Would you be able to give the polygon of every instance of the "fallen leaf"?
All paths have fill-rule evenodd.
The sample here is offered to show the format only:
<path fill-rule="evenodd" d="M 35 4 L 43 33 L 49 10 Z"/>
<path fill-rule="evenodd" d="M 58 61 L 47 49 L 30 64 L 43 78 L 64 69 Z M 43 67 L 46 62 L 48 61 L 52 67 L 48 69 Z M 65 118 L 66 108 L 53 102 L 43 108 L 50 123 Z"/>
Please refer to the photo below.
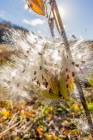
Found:
<path fill-rule="evenodd" d="M 37 129 L 38 134 L 41 136 L 42 134 L 42 130 L 39 126 Z"/>
<path fill-rule="evenodd" d="M 21 115 L 22 119 L 25 119 L 26 118 L 25 111 L 23 110 L 21 110 Z"/>
<path fill-rule="evenodd" d="M 72 105 L 72 109 L 74 112 L 78 112 L 79 111 L 79 107 L 77 103 L 76 103 Z"/>
<path fill-rule="evenodd" d="M 10 112 L 4 108 L 1 113 L 6 119 L 10 116 Z"/>

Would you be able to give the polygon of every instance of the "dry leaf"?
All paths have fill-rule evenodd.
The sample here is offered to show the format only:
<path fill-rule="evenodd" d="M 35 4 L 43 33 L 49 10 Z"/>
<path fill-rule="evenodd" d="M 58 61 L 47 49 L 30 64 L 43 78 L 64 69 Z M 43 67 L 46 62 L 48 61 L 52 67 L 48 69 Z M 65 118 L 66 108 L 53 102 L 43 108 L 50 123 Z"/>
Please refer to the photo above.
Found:
<path fill-rule="evenodd" d="M 25 111 L 23 110 L 21 110 L 21 115 L 22 119 L 25 119 L 26 118 Z"/>
<path fill-rule="evenodd" d="M 1 113 L 6 119 L 10 116 L 10 112 L 4 108 Z"/>
<path fill-rule="evenodd" d="M 37 129 L 38 134 L 41 136 L 42 134 L 42 130 L 39 126 Z"/>

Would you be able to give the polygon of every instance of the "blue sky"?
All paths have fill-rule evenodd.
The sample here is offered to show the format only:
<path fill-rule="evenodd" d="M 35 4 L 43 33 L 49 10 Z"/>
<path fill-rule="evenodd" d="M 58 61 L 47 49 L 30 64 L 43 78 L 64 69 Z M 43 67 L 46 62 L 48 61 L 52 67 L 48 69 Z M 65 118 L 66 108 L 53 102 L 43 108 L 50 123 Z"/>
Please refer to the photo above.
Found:
<path fill-rule="evenodd" d="M 85 39 L 93 39 L 93 0 L 56 0 L 58 5 L 59 9 L 64 25 L 67 35 L 70 36 L 74 34 L 77 37 L 82 37 Z M 0 0 L 0 18 L 2 18 L 12 22 L 13 23 L 24 27 L 30 30 L 36 32 L 34 33 L 42 34 L 49 37 L 50 35 L 49 28 L 47 24 L 47 19 L 46 21 L 45 17 L 39 16 L 34 13 L 35 12 L 30 11 L 25 8 L 25 0 Z"/>

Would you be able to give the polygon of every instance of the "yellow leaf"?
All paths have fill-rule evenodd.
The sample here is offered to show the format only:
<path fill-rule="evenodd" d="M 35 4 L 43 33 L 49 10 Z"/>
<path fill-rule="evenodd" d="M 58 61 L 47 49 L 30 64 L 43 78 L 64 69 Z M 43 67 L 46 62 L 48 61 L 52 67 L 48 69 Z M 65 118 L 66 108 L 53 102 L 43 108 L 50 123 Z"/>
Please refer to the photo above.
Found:
<path fill-rule="evenodd" d="M 48 122 L 49 121 L 52 119 L 52 115 L 49 114 L 47 118 Z"/>
<path fill-rule="evenodd" d="M 23 110 L 21 110 L 21 115 L 22 119 L 25 119 L 26 118 L 25 111 Z"/>
<path fill-rule="evenodd" d="M 76 103 L 72 105 L 72 110 L 76 112 L 79 111 L 79 107 L 77 103 Z"/>
<path fill-rule="evenodd" d="M 32 111 L 29 110 L 27 113 L 27 114 L 30 118 L 32 115 Z"/>
<path fill-rule="evenodd" d="M 45 136 L 47 140 L 57 140 L 57 137 L 46 133 Z"/>
<path fill-rule="evenodd" d="M 1 113 L 6 119 L 10 116 L 10 112 L 8 111 L 4 108 Z"/>
<path fill-rule="evenodd" d="M 48 111 L 52 112 L 54 109 L 52 106 L 49 106 L 48 109 Z"/>
<path fill-rule="evenodd" d="M 43 15 L 44 17 L 45 13 L 45 9 L 44 5 L 43 0 L 28 0 L 27 3 L 28 7 L 34 11 L 36 13 L 40 15 Z"/>
<path fill-rule="evenodd" d="M 51 139 L 51 136 L 49 134 L 45 134 L 46 139 L 49 140 Z"/>
<path fill-rule="evenodd" d="M 68 136 L 69 132 L 69 130 L 65 129 L 63 133 L 67 136 Z"/>

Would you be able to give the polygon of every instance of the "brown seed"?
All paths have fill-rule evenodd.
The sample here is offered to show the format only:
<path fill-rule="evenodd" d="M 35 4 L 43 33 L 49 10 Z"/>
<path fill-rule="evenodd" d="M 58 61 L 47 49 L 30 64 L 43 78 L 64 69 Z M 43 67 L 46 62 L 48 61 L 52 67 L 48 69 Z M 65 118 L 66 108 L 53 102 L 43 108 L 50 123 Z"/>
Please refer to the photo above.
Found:
<path fill-rule="evenodd" d="M 79 64 L 74 65 L 77 67 L 79 67 Z"/>
<path fill-rule="evenodd" d="M 59 90 L 58 97 L 62 97 L 62 94 L 60 92 Z"/>
<path fill-rule="evenodd" d="M 72 62 L 73 65 L 75 65 L 75 62 Z"/>
<path fill-rule="evenodd" d="M 38 52 L 38 55 L 42 55 L 42 53 Z"/>
<path fill-rule="evenodd" d="M 50 87 L 49 92 L 50 93 L 52 93 L 52 89 Z"/>
<path fill-rule="evenodd" d="M 29 51 L 26 52 L 29 53 Z"/>
<path fill-rule="evenodd" d="M 67 83 L 66 85 L 67 89 L 69 87 Z"/>
<path fill-rule="evenodd" d="M 41 65 L 40 67 L 40 71 L 42 69 Z"/>
<path fill-rule="evenodd" d="M 49 83 L 45 80 L 43 83 L 43 84 L 47 89 L 48 84 Z"/>
<path fill-rule="evenodd" d="M 25 72 L 25 68 L 22 72 L 23 74 Z"/>
<path fill-rule="evenodd" d="M 34 75 L 36 75 L 36 71 L 34 71 Z"/>
<path fill-rule="evenodd" d="M 73 78 L 75 75 L 75 73 L 73 71 L 72 74 Z"/>
<path fill-rule="evenodd" d="M 35 78 L 32 80 L 36 80 L 36 76 Z"/>
<path fill-rule="evenodd" d="M 27 57 L 29 56 L 25 55 L 23 56 Z"/>
<path fill-rule="evenodd" d="M 45 83 L 45 87 L 47 88 L 48 84 L 47 80 Z"/>
<path fill-rule="evenodd" d="M 68 74 L 67 76 L 67 80 L 70 78 Z"/>
<path fill-rule="evenodd" d="M 42 76 L 42 80 L 44 80 L 43 74 Z"/>
<path fill-rule="evenodd" d="M 80 61 L 83 63 L 85 63 L 85 61 Z"/>
<path fill-rule="evenodd" d="M 40 87 L 40 82 L 38 81 L 37 82 L 37 83 Z"/>
<path fill-rule="evenodd" d="M 66 73 L 68 71 L 67 67 L 66 69 Z"/>
<path fill-rule="evenodd" d="M 17 86 L 18 88 L 20 84 L 18 82 Z"/>

